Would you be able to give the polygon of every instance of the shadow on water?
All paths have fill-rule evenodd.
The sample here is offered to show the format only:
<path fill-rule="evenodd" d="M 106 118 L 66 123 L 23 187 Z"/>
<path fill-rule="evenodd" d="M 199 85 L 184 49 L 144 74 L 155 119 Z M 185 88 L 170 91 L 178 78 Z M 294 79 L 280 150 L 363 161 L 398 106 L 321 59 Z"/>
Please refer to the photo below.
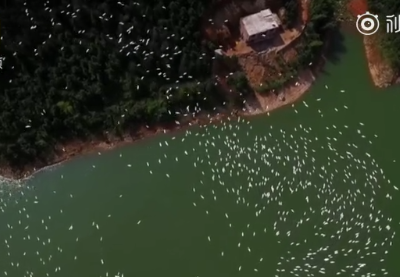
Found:
<path fill-rule="evenodd" d="M 330 76 L 330 72 L 326 69 L 324 65 L 326 62 L 338 65 L 341 62 L 341 58 L 347 53 L 347 49 L 345 45 L 345 38 L 343 34 L 342 26 L 338 26 L 338 27 L 332 30 L 331 34 L 329 34 L 330 38 L 328 43 L 322 53 L 324 61 L 322 62 L 324 66 L 318 66 L 318 73 L 326 76 Z"/>
<path fill-rule="evenodd" d="M 335 28 L 330 35 L 331 36 L 329 44 L 327 48 L 325 56 L 328 61 L 334 64 L 338 64 L 341 60 L 341 59 L 347 51 L 347 49 L 345 45 L 345 38 L 342 31 L 341 26 L 336 28 Z"/>

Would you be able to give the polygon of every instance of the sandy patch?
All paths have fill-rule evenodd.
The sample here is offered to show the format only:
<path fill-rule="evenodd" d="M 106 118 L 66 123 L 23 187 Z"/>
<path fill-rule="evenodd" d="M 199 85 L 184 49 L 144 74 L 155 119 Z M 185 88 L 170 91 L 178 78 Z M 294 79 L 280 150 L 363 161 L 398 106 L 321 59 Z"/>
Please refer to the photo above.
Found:
<path fill-rule="evenodd" d="M 63 144 L 56 145 L 54 156 L 47 161 L 37 162 L 34 164 L 28 165 L 23 168 L 14 168 L 7 165 L 0 166 L 0 175 L 3 179 L 7 179 L 15 181 L 22 181 L 32 176 L 33 174 L 52 166 L 72 159 L 78 156 L 95 153 L 101 154 L 102 152 L 126 145 L 134 143 L 142 139 L 152 137 L 159 134 L 182 131 L 193 125 L 202 125 L 218 123 L 227 118 L 241 115 L 245 116 L 251 114 L 248 112 L 222 110 L 218 113 L 212 114 L 202 114 L 192 118 L 187 117 L 178 124 L 174 122 L 160 126 L 150 127 L 143 126 L 136 130 L 125 134 L 123 138 L 116 137 L 100 138 L 87 141 L 76 140 Z"/>

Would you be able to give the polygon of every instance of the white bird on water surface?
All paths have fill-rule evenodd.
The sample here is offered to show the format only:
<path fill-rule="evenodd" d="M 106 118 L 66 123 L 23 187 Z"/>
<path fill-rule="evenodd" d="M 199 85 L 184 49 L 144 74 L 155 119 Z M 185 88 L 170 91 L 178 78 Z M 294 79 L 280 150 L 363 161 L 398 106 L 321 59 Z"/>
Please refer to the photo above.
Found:
<path fill-rule="evenodd" d="M 328 125 L 323 131 L 326 136 L 318 136 L 318 130 L 301 124 L 292 129 L 274 128 L 272 124 L 265 134 L 254 134 L 248 121 L 241 119 L 235 122 L 231 119 L 218 125 L 203 126 L 199 132 L 186 131 L 184 137 L 197 136 L 198 147 L 194 149 L 182 148 L 182 155 L 192 158 L 193 169 L 199 172 L 202 177 L 190 189 L 197 199 L 203 199 L 203 204 L 193 202 L 193 206 L 204 210 L 206 215 L 213 199 L 223 199 L 220 214 L 229 230 L 236 231 L 242 224 L 250 233 L 250 237 L 261 239 L 261 236 L 278 236 L 277 245 L 287 245 L 287 250 L 280 258 L 276 270 L 277 275 L 287 272 L 311 272 L 315 275 L 325 272 L 324 265 L 316 263 L 315 256 L 324 256 L 323 262 L 329 265 L 335 264 L 334 274 L 350 272 L 349 268 L 353 268 L 357 272 L 376 272 L 375 266 L 384 265 L 380 262 L 374 266 L 362 265 L 363 256 L 375 257 L 380 253 L 385 257 L 385 245 L 390 245 L 394 235 L 390 222 L 392 218 L 374 206 L 375 198 L 381 195 L 382 182 L 390 183 L 372 155 L 368 152 L 360 153 L 357 144 L 365 138 L 362 130 L 358 132 L 356 126 Z M 241 222 L 235 217 L 228 216 L 232 210 L 229 206 L 229 200 L 234 205 L 253 210 L 253 217 L 266 219 L 264 226 L 253 226 L 251 219 L 247 217 L 248 223 Z M 236 243 L 239 251 L 245 247 L 250 260 L 256 252 L 257 244 L 241 241 L 245 232 L 240 231 Z M 304 256 L 293 256 L 296 248 L 304 248 Z M 286 200 L 289 197 L 298 197 L 296 207 Z M 297 236 L 305 228 L 313 230 L 301 238 Z M 208 235 L 207 240 L 214 245 L 217 240 Z M 339 262 L 333 258 L 340 255 L 347 258 Z M 343 139 L 353 137 L 353 142 L 343 143 Z M 270 216 L 276 216 L 277 220 L 267 223 Z M 344 234 L 358 234 L 356 240 Z M 257 257 L 257 263 L 264 263 L 264 258 Z M 379 271 L 386 275 L 388 270 L 381 267 Z M 260 267 L 252 267 L 254 272 L 262 271 Z M 369 216 L 360 212 L 369 210 Z M 399 190 L 395 185 L 391 192 Z M 247 134 L 244 138 L 236 133 Z M 226 252 L 220 252 L 221 257 L 225 256 Z M 362 122 L 357 126 L 366 127 Z M 205 153 L 201 156 L 191 154 Z M 307 109 L 310 104 L 304 103 Z M 339 161 L 343 168 L 339 169 Z M 339 245 L 345 246 L 338 250 Z M 380 226 L 376 226 L 375 220 Z"/>

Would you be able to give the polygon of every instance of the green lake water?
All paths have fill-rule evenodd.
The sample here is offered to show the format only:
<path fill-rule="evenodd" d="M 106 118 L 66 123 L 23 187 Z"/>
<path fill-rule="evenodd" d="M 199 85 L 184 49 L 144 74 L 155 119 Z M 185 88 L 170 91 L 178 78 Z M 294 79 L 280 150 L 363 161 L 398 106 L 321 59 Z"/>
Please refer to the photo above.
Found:
<path fill-rule="evenodd" d="M 373 88 L 368 72 L 361 37 L 348 35 L 337 42 L 340 51 L 330 58 L 325 69 L 312 89 L 301 101 L 271 114 L 254 117 L 248 120 L 234 120 L 214 126 L 194 127 L 187 132 L 163 135 L 110 151 L 78 158 L 37 174 L 20 187 L 5 182 L 1 185 L 0 220 L 0 275 L 13 277 L 32 276 L 92 277 L 107 276 L 183 276 L 187 277 L 256 276 L 400 276 L 400 244 L 398 240 L 400 204 L 396 186 L 400 188 L 400 131 L 396 126 L 400 113 L 400 92 L 397 86 L 383 91 Z"/>

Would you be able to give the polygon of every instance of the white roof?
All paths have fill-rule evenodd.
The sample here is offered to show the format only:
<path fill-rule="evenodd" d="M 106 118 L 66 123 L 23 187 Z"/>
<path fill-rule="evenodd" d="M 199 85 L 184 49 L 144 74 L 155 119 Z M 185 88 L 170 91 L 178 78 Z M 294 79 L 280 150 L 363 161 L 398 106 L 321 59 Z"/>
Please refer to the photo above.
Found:
<path fill-rule="evenodd" d="M 270 9 L 266 9 L 264 10 L 263 10 L 258 13 L 247 16 L 241 19 L 242 22 L 249 36 L 256 34 L 265 32 L 265 31 L 273 29 L 278 28 L 281 23 L 277 15 L 273 13 L 272 13 Z"/>

